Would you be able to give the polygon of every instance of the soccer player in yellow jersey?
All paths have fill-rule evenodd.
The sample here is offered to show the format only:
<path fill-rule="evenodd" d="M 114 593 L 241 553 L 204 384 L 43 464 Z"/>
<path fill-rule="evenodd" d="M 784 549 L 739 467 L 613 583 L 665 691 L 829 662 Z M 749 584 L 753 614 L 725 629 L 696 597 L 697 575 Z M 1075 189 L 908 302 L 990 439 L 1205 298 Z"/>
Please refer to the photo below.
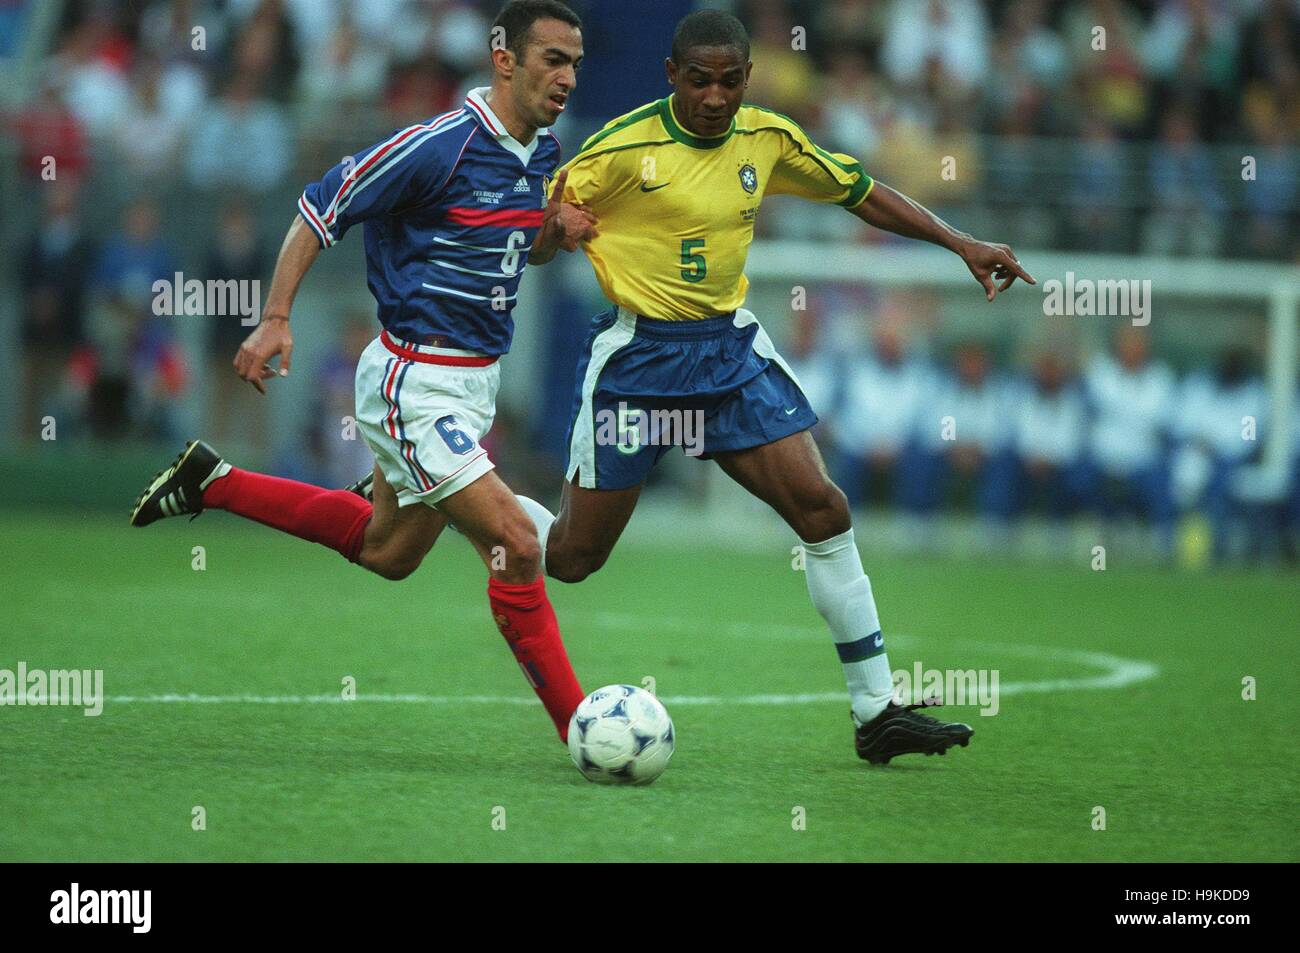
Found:
<path fill-rule="evenodd" d="M 991 299 L 1018 279 L 1033 282 L 1007 246 L 976 241 L 868 175 L 854 158 L 819 149 L 793 120 L 742 101 L 751 70 L 748 36 L 738 19 L 719 11 L 700 11 L 679 22 L 666 68 L 673 95 L 614 120 L 587 141 L 567 165 L 565 201 L 588 209 L 597 218 L 596 233 L 582 245 L 613 308 L 596 317 L 579 369 L 562 506 L 557 519 L 532 500 L 520 499 L 538 526 L 547 574 L 563 581 L 579 581 L 603 565 L 631 515 L 648 473 L 673 442 L 669 429 L 688 435 L 684 414 L 703 421 L 702 449 L 734 480 L 774 508 L 803 540 L 807 583 L 813 603 L 830 628 L 848 682 L 858 756 L 877 764 L 904 753 L 942 753 L 955 744 L 966 745 L 973 731 L 965 724 L 943 722 L 893 701 L 892 679 L 872 590 L 856 547 L 845 494 L 830 480 L 808 429 L 818 420 L 793 373 L 744 301 L 748 285 L 743 268 L 763 196 L 785 193 L 840 206 L 872 226 L 942 245 L 960 256 Z"/>

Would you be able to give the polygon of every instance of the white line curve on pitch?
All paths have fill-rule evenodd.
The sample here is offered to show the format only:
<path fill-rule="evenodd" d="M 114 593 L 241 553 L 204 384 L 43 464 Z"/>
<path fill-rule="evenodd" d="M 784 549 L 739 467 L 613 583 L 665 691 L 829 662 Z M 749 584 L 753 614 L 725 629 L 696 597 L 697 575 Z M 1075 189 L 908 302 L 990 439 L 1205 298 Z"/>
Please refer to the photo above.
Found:
<path fill-rule="evenodd" d="M 1123 688 L 1159 677 L 1160 669 L 1152 662 L 1123 658 L 1105 653 L 1055 649 L 1041 646 L 979 643 L 985 648 L 1033 658 L 1065 661 L 1101 670 L 1097 675 L 1004 683 L 999 685 L 999 695 L 1005 695 Z M 345 699 L 339 694 L 282 695 L 166 693 L 162 694 L 108 696 L 105 702 L 121 704 L 183 703 L 202 704 L 326 704 L 359 702 L 413 704 L 477 704 L 536 705 L 534 697 L 495 695 L 439 695 L 415 693 L 379 694 L 359 694 L 353 699 Z M 794 705 L 845 701 L 844 692 L 822 693 L 679 696 L 667 696 L 662 699 L 669 706 L 748 705 Z"/>

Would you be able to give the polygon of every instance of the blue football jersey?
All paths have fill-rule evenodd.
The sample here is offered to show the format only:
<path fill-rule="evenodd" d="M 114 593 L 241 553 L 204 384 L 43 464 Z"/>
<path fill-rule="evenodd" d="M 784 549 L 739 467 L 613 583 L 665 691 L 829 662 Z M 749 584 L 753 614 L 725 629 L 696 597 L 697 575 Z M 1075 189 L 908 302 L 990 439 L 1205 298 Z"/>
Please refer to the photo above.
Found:
<path fill-rule="evenodd" d="M 526 147 L 512 137 L 488 105 L 486 87 L 471 91 L 463 108 L 399 131 L 381 143 L 343 161 L 305 189 L 297 208 L 324 248 L 334 245 L 353 224 L 363 223 L 369 287 L 378 304 L 378 319 L 393 338 L 417 344 L 484 355 L 499 355 L 508 352 L 513 332 L 512 310 L 532 242 L 541 227 L 549 180 L 560 160 L 560 145 L 547 130 L 541 130 Z"/>

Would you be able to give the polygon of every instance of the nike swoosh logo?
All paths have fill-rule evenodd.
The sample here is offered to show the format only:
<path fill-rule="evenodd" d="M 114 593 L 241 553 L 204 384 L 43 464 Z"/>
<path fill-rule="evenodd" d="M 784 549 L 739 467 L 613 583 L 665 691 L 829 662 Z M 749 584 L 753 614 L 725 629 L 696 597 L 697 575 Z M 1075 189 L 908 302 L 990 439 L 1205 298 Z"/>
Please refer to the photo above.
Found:
<path fill-rule="evenodd" d="M 784 411 L 786 415 L 792 415 L 796 412 L 798 408 L 791 408 Z"/>
<path fill-rule="evenodd" d="M 648 187 L 646 183 L 643 182 L 639 190 L 646 193 L 652 192 L 667 187 L 670 183 L 666 183 L 652 187 Z"/>

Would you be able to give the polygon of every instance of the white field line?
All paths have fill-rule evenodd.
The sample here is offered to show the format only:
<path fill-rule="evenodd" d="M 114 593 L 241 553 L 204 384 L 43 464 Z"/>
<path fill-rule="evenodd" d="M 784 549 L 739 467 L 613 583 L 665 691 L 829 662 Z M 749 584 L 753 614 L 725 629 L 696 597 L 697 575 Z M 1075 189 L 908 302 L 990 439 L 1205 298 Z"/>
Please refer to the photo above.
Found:
<path fill-rule="evenodd" d="M 1159 667 L 1150 662 L 1128 659 L 1108 654 L 1029 645 L 972 643 L 988 649 L 1029 658 L 1062 662 L 1099 670 L 1095 675 L 1028 681 L 999 683 L 999 695 L 1114 689 L 1154 679 L 1159 675 Z M 353 699 L 344 699 L 340 694 L 282 695 L 165 693 L 146 695 L 113 695 L 106 698 L 107 703 L 130 704 L 145 703 L 246 704 L 325 704 L 361 702 L 438 705 L 451 704 L 536 705 L 536 698 L 524 696 L 476 695 L 439 695 L 415 693 L 359 694 Z M 677 696 L 667 696 L 662 699 L 669 706 L 752 705 L 763 706 L 796 705 L 828 702 L 845 703 L 844 692 L 825 693 Z M 806 636 L 812 631 L 786 629 Z"/>

